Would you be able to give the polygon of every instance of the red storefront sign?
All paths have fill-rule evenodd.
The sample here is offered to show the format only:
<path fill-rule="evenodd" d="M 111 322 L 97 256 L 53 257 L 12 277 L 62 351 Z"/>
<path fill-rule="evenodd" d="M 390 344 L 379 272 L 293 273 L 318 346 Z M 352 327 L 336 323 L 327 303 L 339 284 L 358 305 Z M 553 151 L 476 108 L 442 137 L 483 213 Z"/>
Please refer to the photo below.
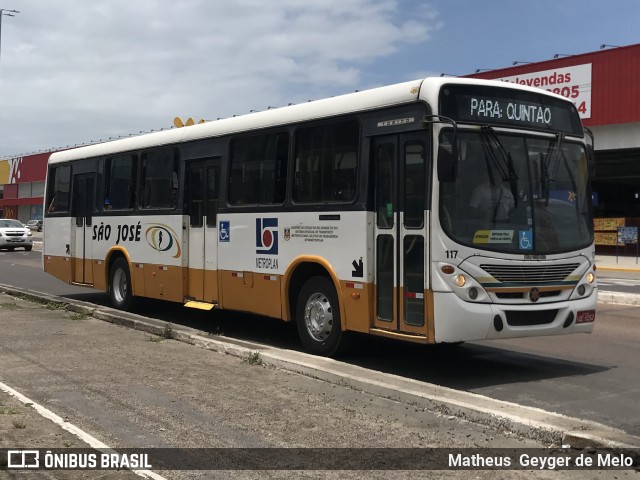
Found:
<path fill-rule="evenodd" d="M 614 48 L 529 64 L 474 74 L 466 76 L 472 78 L 498 79 L 545 89 L 560 94 L 574 101 L 586 126 L 593 126 L 636 122 L 640 121 L 640 43 L 630 46 Z"/>

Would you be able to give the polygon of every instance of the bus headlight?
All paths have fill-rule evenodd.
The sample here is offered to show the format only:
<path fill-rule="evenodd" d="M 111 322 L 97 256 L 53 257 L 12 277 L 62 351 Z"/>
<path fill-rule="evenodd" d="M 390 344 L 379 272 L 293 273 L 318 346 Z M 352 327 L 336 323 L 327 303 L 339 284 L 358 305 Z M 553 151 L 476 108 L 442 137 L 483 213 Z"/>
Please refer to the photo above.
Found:
<path fill-rule="evenodd" d="M 596 277 L 594 271 L 588 271 L 584 276 L 578 284 L 570 297 L 571 300 L 576 299 L 589 297 L 593 293 L 596 286 Z"/>
<path fill-rule="evenodd" d="M 446 283 L 446 287 L 452 291 L 462 300 L 466 302 L 488 303 L 492 302 L 488 294 L 480 284 L 469 274 L 463 271 L 459 268 L 449 264 L 439 264 L 437 268 L 440 273 L 440 278 Z"/>

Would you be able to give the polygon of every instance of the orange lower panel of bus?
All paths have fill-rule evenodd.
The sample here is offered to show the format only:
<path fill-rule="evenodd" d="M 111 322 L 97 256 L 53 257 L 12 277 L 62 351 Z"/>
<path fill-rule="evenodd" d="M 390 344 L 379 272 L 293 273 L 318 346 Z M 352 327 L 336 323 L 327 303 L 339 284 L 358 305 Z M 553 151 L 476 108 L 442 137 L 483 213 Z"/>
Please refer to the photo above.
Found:
<path fill-rule="evenodd" d="M 293 319 L 295 312 L 286 313 L 283 309 L 288 305 L 287 293 L 282 291 L 283 276 L 279 275 L 240 271 L 214 271 L 153 264 L 131 263 L 130 270 L 133 295 L 137 296 L 160 299 L 182 303 L 187 299 L 217 304 L 220 308 L 254 313 L 271 317 Z M 341 281 L 337 291 L 341 299 L 341 315 L 343 327 L 351 331 L 401 338 L 408 336 L 421 343 L 434 342 L 433 307 L 433 293 L 428 289 L 424 294 L 424 325 L 409 325 L 403 322 L 376 320 L 376 285 L 361 282 Z M 68 257 L 45 256 L 44 271 L 68 283 L 75 282 L 77 263 Z M 108 291 L 108 281 L 107 263 L 102 260 L 92 260 L 93 288 L 103 291 Z M 396 290 L 394 298 L 401 298 Z"/>

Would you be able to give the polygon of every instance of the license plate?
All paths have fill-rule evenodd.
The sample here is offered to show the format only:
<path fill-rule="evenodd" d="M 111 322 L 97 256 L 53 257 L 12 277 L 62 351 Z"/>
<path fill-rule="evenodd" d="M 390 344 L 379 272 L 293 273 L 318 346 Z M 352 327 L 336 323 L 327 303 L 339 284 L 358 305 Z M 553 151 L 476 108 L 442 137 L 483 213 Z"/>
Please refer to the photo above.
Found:
<path fill-rule="evenodd" d="M 595 321 L 596 310 L 589 310 L 587 311 L 581 311 L 577 312 L 576 323 L 576 324 L 591 323 Z"/>

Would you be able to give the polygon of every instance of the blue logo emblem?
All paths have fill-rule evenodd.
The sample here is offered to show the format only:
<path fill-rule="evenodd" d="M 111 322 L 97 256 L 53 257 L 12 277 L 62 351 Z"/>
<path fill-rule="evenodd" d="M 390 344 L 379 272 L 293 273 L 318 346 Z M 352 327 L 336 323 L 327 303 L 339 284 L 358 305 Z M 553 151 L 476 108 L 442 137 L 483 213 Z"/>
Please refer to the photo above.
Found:
<path fill-rule="evenodd" d="M 519 248 L 522 250 L 533 250 L 533 234 L 532 230 L 528 230 L 524 231 L 519 231 Z"/>
<path fill-rule="evenodd" d="M 220 221 L 219 224 L 219 241 L 222 242 L 230 242 L 230 221 Z"/>
<path fill-rule="evenodd" d="M 256 218 L 256 254 L 278 255 L 278 218 Z"/>

